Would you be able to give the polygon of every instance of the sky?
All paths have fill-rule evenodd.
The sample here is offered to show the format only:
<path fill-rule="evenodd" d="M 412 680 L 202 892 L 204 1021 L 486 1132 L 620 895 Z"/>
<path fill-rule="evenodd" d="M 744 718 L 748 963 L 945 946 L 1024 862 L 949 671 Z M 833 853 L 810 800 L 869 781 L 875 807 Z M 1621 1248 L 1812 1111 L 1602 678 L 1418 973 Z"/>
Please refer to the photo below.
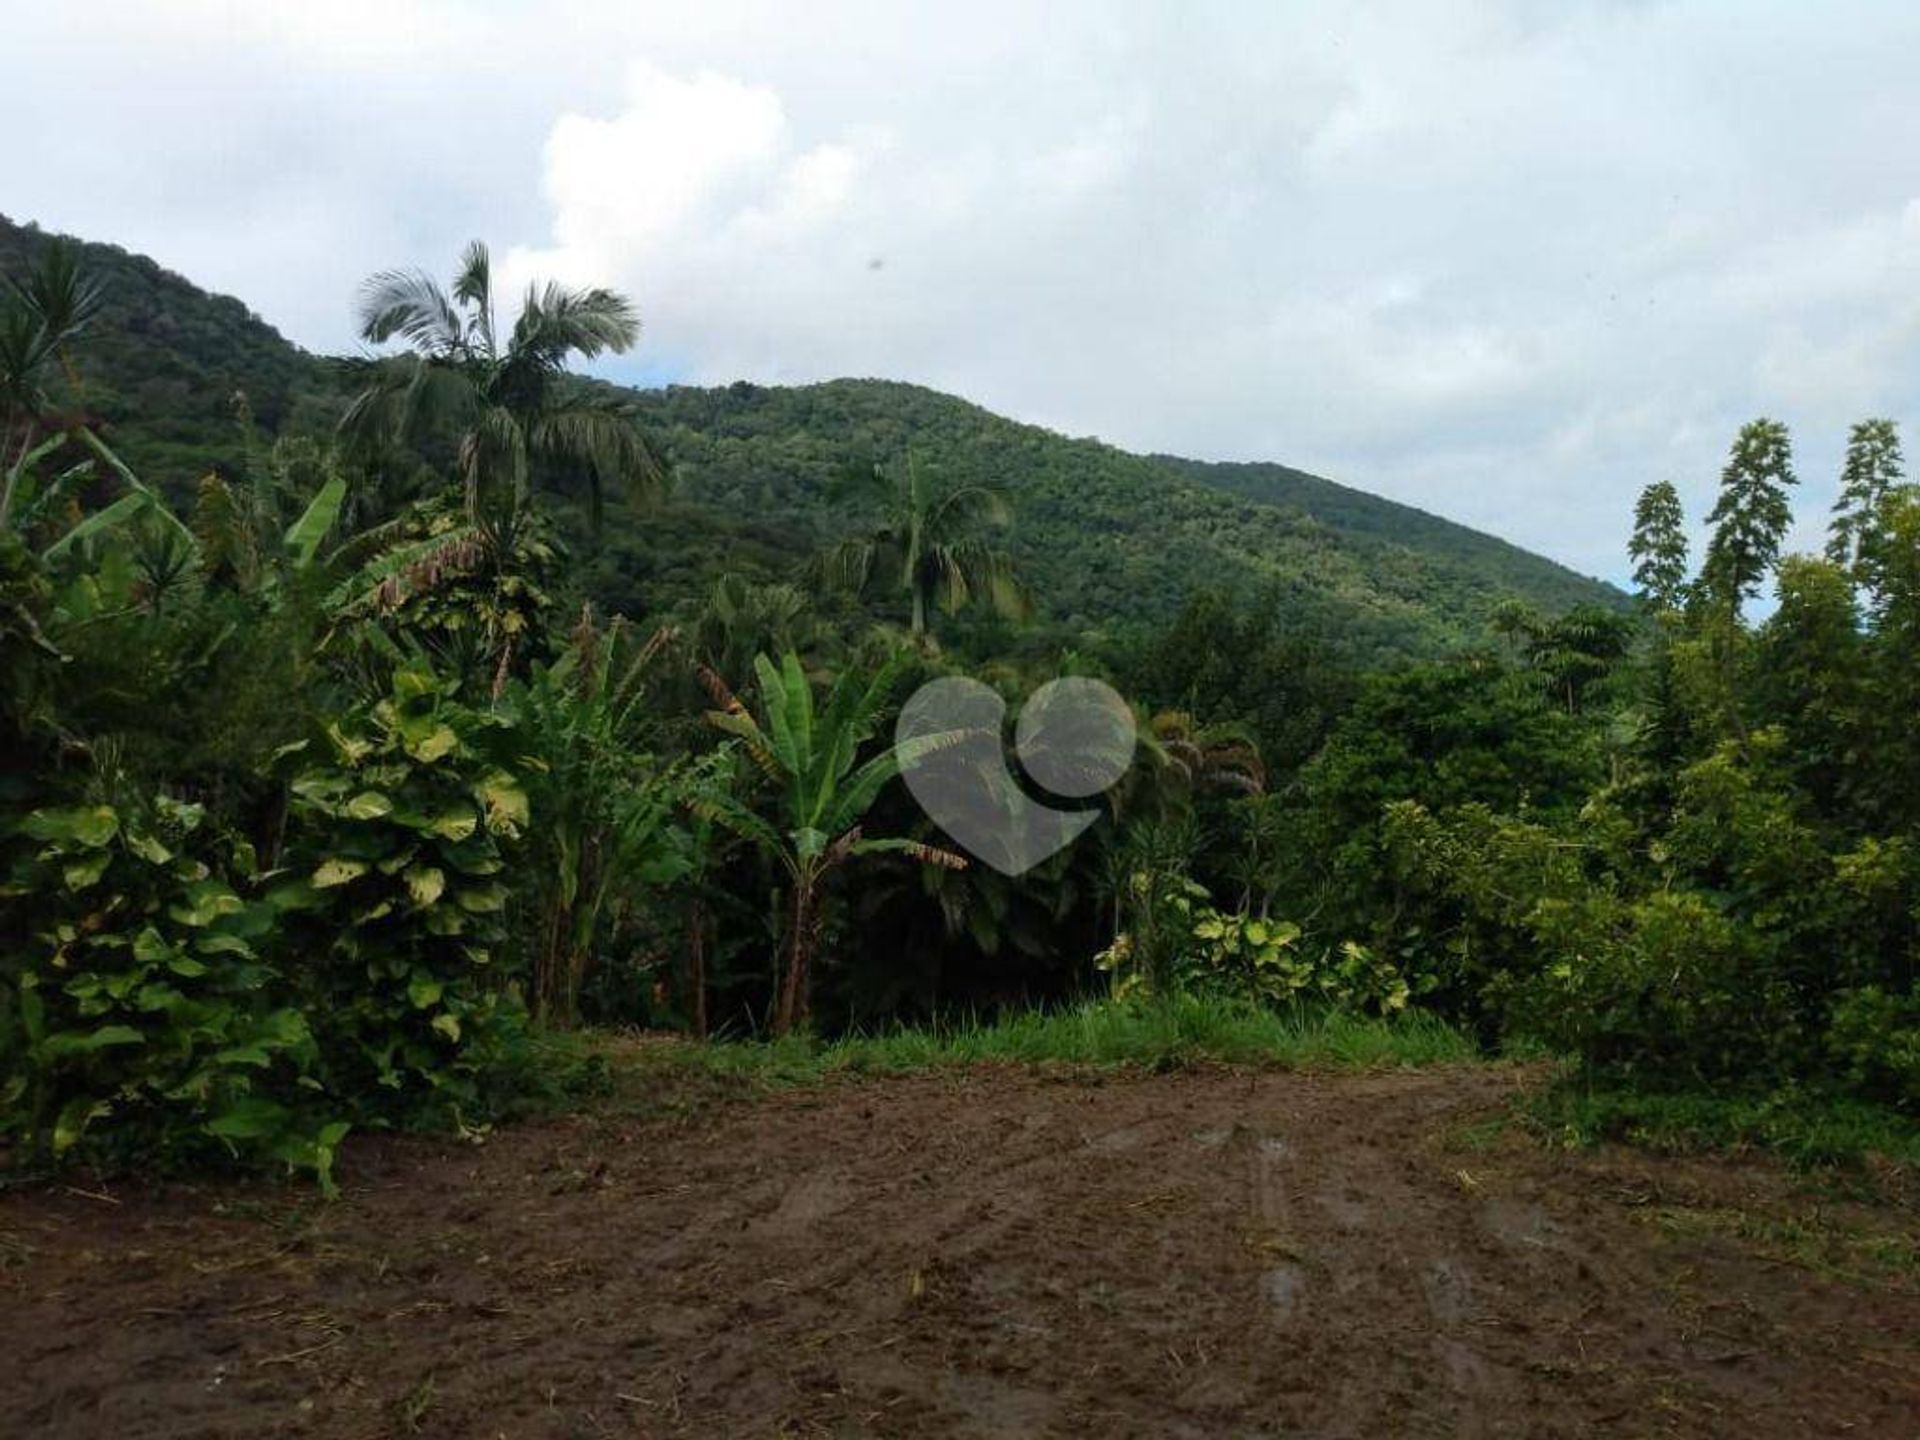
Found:
<path fill-rule="evenodd" d="M 799 383 L 853 374 L 917 381 L 1071 435 L 1209 459 L 1274 459 L 1489 530 L 1590 573 L 1621 579 L 1632 499 L 1649 480 L 1674 480 L 1697 527 L 1739 424 L 1764 413 L 1792 426 L 1802 484 L 1796 544 L 1817 547 L 1850 422 L 1891 414 L 1912 445 L 1920 351 L 1920 4 L 1483 0 L 1421 4 L 703 3 L 312 0 L 68 0 L 12 7 L 0 60 L 0 115 L 12 135 L 0 213 L 137 250 L 250 307 L 308 349 L 352 351 L 355 288 L 374 269 L 415 265 L 446 275 L 468 238 L 486 238 L 515 285 L 537 275 L 626 290 L 642 312 L 642 344 L 602 372 L 633 383 Z"/>

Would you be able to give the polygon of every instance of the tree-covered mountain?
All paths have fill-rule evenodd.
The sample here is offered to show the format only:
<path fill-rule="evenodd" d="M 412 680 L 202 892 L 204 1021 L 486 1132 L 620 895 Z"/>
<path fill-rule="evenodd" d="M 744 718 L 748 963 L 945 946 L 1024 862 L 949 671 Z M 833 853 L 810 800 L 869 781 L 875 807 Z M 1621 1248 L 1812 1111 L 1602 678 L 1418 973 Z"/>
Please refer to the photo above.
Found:
<path fill-rule="evenodd" d="M 111 245 L 82 243 L 83 268 L 102 285 L 102 308 L 73 349 L 80 406 L 138 472 L 181 490 L 216 461 L 230 461 L 237 444 L 233 397 L 243 390 L 259 424 L 270 431 L 324 424 L 322 399 L 336 390 L 325 361 L 297 348 L 237 299 L 208 293 L 148 258 Z M 0 216 L 0 276 L 22 277 L 55 236 Z"/>
<path fill-rule="evenodd" d="M 802 387 L 674 387 L 625 395 L 673 466 L 674 498 L 642 512 L 614 503 L 597 531 L 562 507 L 580 589 L 609 607 L 650 614 L 690 610 L 727 570 L 758 579 L 791 578 L 862 519 L 825 495 L 833 475 L 854 463 L 901 464 L 908 453 L 947 484 L 992 483 L 1005 491 L 1016 521 L 1007 542 L 1019 575 L 1038 602 L 1033 643 L 1098 639 L 1171 618 L 1192 592 L 1223 589 L 1282 607 L 1284 621 L 1366 657 L 1429 653 L 1481 635 L 1496 604 L 1514 596 L 1545 610 L 1620 598 L 1611 588 L 1478 531 L 1279 465 L 1218 465 L 1140 454 L 1010 421 L 962 400 L 913 385 L 873 380 L 842 380 Z M 83 403 L 133 465 L 168 492 L 183 496 L 207 469 L 237 466 L 242 452 L 233 399 L 241 391 L 266 431 L 324 431 L 343 406 L 349 385 L 337 363 L 299 350 L 236 299 L 211 295 L 146 259 L 107 245 L 85 244 L 84 263 L 106 283 L 107 303 L 79 348 Z M 18 274 L 51 236 L 0 220 L 0 270 Z M 958 632 L 982 643 L 1011 644 L 998 621 L 965 620 Z"/>
<path fill-rule="evenodd" d="M 1510 542 L 1406 504 L 1392 501 L 1289 466 L 1270 462 L 1207 462 L 1168 456 L 1154 457 L 1207 485 L 1255 500 L 1301 510 L 1363 549 L 1367 544 L 1415 550 L 1430 559 L 1454 564 L 1527 597 L 1546 609 L 1558 609 L 1600 598 L 1593 580 Z"/>

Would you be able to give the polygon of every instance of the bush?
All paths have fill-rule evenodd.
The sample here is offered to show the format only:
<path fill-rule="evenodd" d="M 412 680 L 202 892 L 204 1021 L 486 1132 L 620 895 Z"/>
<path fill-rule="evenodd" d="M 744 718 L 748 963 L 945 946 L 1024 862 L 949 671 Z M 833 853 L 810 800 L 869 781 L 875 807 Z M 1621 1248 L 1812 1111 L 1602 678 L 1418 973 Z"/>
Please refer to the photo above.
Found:
<path fill-rule="evenodd" d="M 108 1161 L 140 1155 L 182 1160 L 220 1151 L 249 1159 L 272 1158 L 318 1171 L 323 1182 L 345 1124 L 325 1121 L 311 1076 L 317 1058 L 313 1037 L 300 1011 L 290 1006 L 282 976 L 266 957 L 278 921 L 274 904 L 261 899 L 251 850 L 207 826 L 202 808 L 160 796 L 142 804 L 99 804 L 35 811 L 18 828 L 39 847 L 17 867 L 11 888 L 35 895 L 43 924 L 30 947 L 7 956 L 0 986 L 0 1048 L 20 1058 L 0 1094 L 0 1122 L 42 1158 L 60 1158 L 82 1146 Z"/>
<path fill-rule="evenodd" d="M 458 703 L 458 685 L 416 659 L 393 674 L 390 695 L 348 713 L 327 731 L 327 752 L 293 777 L 287 877 L 274 893 L 275 902 L 298 921 L 289 938 L 303 953 L 303 1001 L 319 1042 L 319 1071 L 329 1090 L 376 1113 L 471 1111 L 483 1105 L 486 1076 L 524 1027 L 524 1008 L 514 980 L 496 966 L 508 897 L 504 853 L 529 821 L 527 798 L 517 779 L 488 752 L 505 748 L 506 726 Z M 291 758 L 308 760 L 312 747 L 302 743 Z"/>
<path fill-rule="evenodd" d="M 1300 944 L 1303 933 L 1297 923 L 1212 908 L 1202 887 L 1189 882 L 1166 900 L 1164 917 L 1171 937 L 1164 960 L 1151 972 L 1139 966 L 1137 943 L 1132 933 L 1123 934 L 1098 959 L 1099 967 L 1115 975 L 1115 998 L 1157 993 L 1276 1008 L 1312 1003 L 1354 1013 L 1369 1011 L 1384 1015 L 1406 1008 L 1410 992 L 1403 975 L 1389 962 L 1357 942 L 1349 941 L 1317 955 Z"/>
<path fill-rule="evenodd" d="M 1827 1035 L 1828 1050 L 1855 1087 L 1867 1095 L 1911 1109 L 1920 1109 L 1920 990 L 1911 990 L 1904 994 L 1890 993 L 1874 985 L 1843 994 L 1836 1003 Z"/>

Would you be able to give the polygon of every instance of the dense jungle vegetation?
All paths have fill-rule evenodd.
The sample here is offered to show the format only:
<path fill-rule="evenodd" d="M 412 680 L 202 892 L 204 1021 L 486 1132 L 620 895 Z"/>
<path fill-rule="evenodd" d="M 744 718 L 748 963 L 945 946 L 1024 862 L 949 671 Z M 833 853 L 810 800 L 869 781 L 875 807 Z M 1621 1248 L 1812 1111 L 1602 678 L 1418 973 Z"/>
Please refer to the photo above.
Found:
<path fill-rule="evenodd" d="M 1632 518 L 1635 602 L 1507 546 L 1279 467 L 1188 467 L 1019 427 L 925 390 L 875 383 L 637 394 L 577 377 L 574 366 L 633 346 L 639 319 L 624 296 L 550 286 L 496 296 L 486 250 L 471 246 L 447 286 L 410 270 L 370 278 L 358 313 L 369 357 L 322 363 L 140 260 L 7 229 L 12 281 L 0 318 L 0 623 L 7 739 L 0 779 L 0 1133 L 20 1164 L 269 1161 L 326 1174 L 349 1126 L 479 1124 L 541 1081 L 536 1036 L 591 1021 L 734 1034 L 842 1031 L 1100 997 L 1210 998 L 1250 1008 L 1439 1017 L 1490 1048 L 1541 1047 L 1643 1089 L 1817 1095 L 1908 1110 L 1920 1103 L 1920 855 L 1920 503 L 1889 420 L 1857 425 L 1825 554 L 1782 555 L 1795 476 L 1787 427 L 1758 419 L 1735 437 L 1698 565 L 1671 484 L 1651 484 Z M 1142 744 L 1088 837 L 1017 879 L 966 861 L 897 784 L 891 718 L 920 682 L 967 673 L 1018 702 L 1061 673 L 1107 677 L 1136 705 Z"/>

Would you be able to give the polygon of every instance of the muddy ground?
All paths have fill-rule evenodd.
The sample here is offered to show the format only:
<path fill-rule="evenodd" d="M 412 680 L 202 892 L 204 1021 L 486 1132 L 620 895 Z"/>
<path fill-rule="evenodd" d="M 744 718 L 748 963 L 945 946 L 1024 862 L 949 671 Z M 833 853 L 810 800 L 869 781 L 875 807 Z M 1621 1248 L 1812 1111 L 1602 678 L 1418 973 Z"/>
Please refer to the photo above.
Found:
<path fill-rule="evenodd" d="M 228 1186 L 100 1196 L 47 1189 L 0 1199 L 0 1433 L 25 1437 L 536 1436 L 1874 1436 L 1920 1435 L 1920 1221 L 1908 1205 L 1858 1199 L 1765 1162 L 1561 1152 L 1500 1121 L 1525 1071 L 1465 1067 L 1359 1077 L 1209 1071 L 1116 1078 L 989 1071 L 855 1082 L 652 1115 L 612 1103 L 590 1116 L 509 1129 L 480 1143 L 372 1140 L 348 1147 L 338 1204 L 279 1189 Z"/>

